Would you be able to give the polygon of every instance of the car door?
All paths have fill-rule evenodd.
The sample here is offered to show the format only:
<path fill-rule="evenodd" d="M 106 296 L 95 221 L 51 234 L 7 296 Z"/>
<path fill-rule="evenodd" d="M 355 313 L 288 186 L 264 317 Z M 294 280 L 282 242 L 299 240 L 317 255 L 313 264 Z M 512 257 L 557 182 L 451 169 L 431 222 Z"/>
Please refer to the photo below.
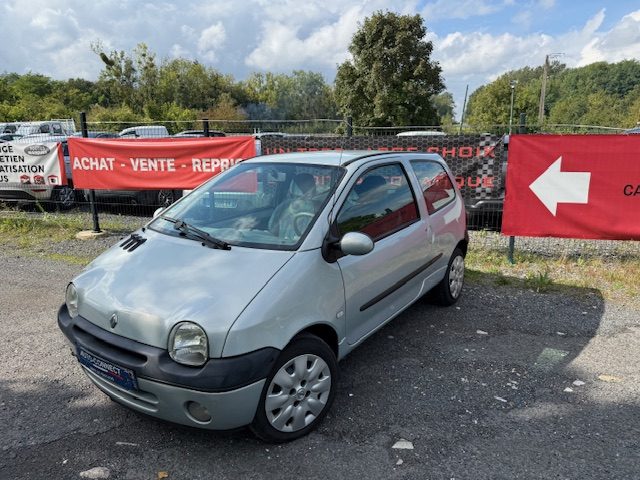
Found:
<path fill-rule="evenodd" d="M 465 217 L 461 215 L 464 207 L 462 200 L 456 193 L 456 189 L 450 177 L 443 166 L 439 162 L 432 160 L 415 160 L 410 162 L 421 189 L 430 223 L 433 249 L 440 257 L 435 265 L 439 269 L 447 266 L 450 256 L 458 242 L 460 229 L 458 223 Z"/>
<path fill-rule="evenodd" d="M 399 162 L 380 164 L 359 170 L 336 217 L 336 226 L 340 236 L 353 230 L 367 234 L 376 242 L 373 251 L 363 256 L 345 256 L 337 260 L 343 277 L 346 303 L 346 318 L 347 340 L 350 345 L 356 343 L 401 311 L 422 293 L 422 282 L 436 258 L 433 252 L 428 232 L 428 220 L 420 217 L 415 193 L 408 179 L 405 166 Z"/>

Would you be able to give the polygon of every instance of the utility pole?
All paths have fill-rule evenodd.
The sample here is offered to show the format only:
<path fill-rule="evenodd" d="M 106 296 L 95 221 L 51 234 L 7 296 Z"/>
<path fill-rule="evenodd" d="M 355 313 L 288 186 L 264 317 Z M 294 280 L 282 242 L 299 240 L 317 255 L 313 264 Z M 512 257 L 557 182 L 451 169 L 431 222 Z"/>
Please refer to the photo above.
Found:
<path fill-rule="evenodd" d="M 538 125 L 542 126 L 544 121 L 545 109 L 546 89 L 547 81 L 549 66 L 550 66 L 549 62 L 550 58 L 556 58 L 563 55 L 563 53 L 552 53 L 546 55 L 543 70 L 541 90 L 539 106 L 538 117 Z"/>
<path fill-rule="evenodd" d="M 462 134 L 462 130 L 464 121 L 466 106 L 467 101 L 468 89 L 469 85 L 467 83 L 466 87 L 464 100 L 461 117 L 460 123 L 459 134 Z"/>

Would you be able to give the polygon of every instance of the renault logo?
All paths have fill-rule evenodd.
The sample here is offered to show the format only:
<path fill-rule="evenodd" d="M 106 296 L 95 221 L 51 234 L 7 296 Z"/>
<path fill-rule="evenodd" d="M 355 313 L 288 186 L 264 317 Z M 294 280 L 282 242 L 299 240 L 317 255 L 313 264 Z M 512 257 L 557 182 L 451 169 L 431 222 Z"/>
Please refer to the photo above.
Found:
<path fill-rule="evenodd" d="M 110 325 L 112 329 L 116 327 L 118 323 L 118 317 L 116 313 L 115 313 L 111 316 L 110 321 Z"/>

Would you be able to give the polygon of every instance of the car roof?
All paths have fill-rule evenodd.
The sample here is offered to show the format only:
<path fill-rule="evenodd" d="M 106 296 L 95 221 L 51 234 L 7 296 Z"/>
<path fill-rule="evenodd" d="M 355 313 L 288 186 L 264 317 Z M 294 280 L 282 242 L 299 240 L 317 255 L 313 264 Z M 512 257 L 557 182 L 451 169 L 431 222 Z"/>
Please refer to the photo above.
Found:
<path fill-rule="evenodd" d="M 371 150 L 338 151 L 333 150 L 331 151 L 301 152 L 266 155 L 256 157 L 250 160 L 252 162 L 302 163 L 323 165 L 344 166 L 351 164 L 357 161 L 369 159 L 372 157 L 385 156 L 409 155 L 438 160 L 442 160 L 440 156 L 436 154 L 428 154 L 420 152 L 395 152 Z"/>
<path fill-rule="evenodd" d="M 424 130 L 422 131 L 404 131 L 396 134 L 396 136 L 401 136 L 399 137 L 406 136 L 445 136 L 446 134 L 445 132 L 437 130 Z"/>

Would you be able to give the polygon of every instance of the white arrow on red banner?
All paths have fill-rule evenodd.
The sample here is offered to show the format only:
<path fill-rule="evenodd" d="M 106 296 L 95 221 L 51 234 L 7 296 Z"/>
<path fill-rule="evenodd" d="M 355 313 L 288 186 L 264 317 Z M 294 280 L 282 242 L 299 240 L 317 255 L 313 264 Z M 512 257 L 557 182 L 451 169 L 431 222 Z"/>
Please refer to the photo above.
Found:
<path fill-rule="evenodd" d="M 588 204 L 588 201 L 591 172 L 561 172 L 562 155 L 554 163 L 533 182 L 528 186 L 551 213 L 552 215 L 556 216 L 558 203 Z"/>

